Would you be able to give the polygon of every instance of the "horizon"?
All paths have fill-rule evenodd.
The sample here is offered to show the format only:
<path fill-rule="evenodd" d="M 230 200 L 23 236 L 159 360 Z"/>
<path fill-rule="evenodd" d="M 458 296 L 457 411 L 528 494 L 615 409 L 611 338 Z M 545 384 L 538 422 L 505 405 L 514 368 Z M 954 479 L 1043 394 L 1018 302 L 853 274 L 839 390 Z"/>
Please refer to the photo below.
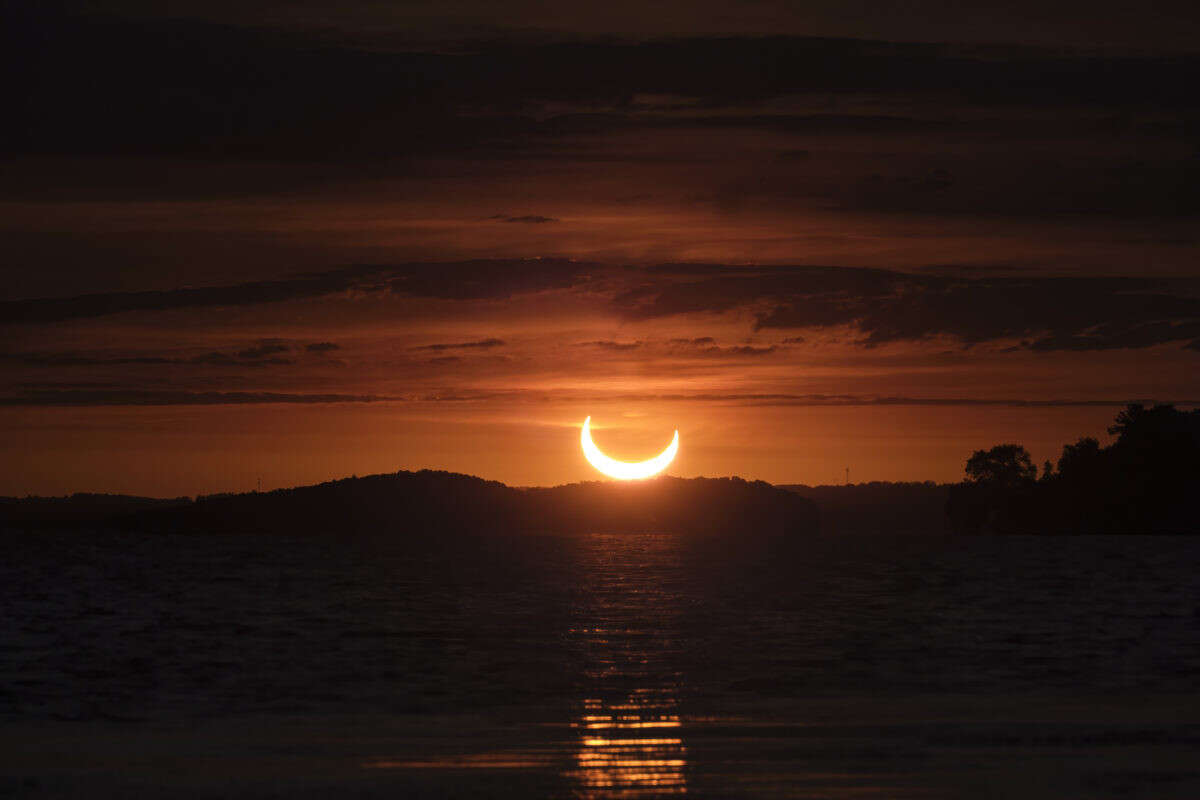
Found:
<path fill-rule="evenodd" d="M 366 471 L 349 471 L 342 473 L 315 474 L 290 482 L 273 482 L 269 474 L 252 474 L 244 462 L 237 471 L 238 477 L 225 488 L 160 493 L 156 494 L 131 490 L 89 487 L 67 488 L 57 492 L 11 492 L 0 490 L 0 496 L 21 497 L 29 496 L 52 497 L 76 494 L 119 494 L 166 499 L 235 493 L 265 492 L 311 485 L 353 477 L 425 471 L 447 472 L 499 482 L 514 488 L 545 488 L 583 482 L 623 482 L 597 474 L 587 464 L 576 449 L 567 456 L 581 462 L 572 466 L 573 479 L 546 483 L 521 482 L 445 466 L 409 464 L 387 468 L 380 467 Z M 972 451 L 1002 443 L 979 439 L 976 446 L 961 453 L 958 466 L 948 477 L 939 478 L 906 476 L 886 477 L 860 477 L 850 464 L 850 481 L 846 477 L 846 465 L 831 468 L 833 480 L 823 481 L 773 479 L 734 472 L 723 473 L 683 472 L 677 467 L 680 462 L 689 463 L 687 458 L 678 459 L 653 479 L 660 476 L 686 479 L 731 477 L 749 481 L 763 481 L 775 486 L 806 486 L 810 487 L 856 485 L 875 483 L 933 483 L 947 485 L 961 482 L 963 478 L 962 466 Z M 1035 464 L 1048 460 L 1056 462 L 1064 446 L 1083 436 L 1093 436 L 1106 445 L 1114 438 L 1103 430 L 1111 419 L 1111 407 L 1104 405 L 1106 423 L 1097 431 L 1082 432 L 1059 443 L 1042 443 L 1042 447 L 1029 448 Z M 639 452 L 630 446 L 630 441 L 646 444 L 654 434 L 644 431 L 641 436 L 615 439 L 613 453 L 632 458 Z M 577 431 L 568 424 L 566 439 L 577 442 Z M 1175 407 L 1188 411 L 1195 404 L 1180 404 Z M 163 485 L 183 485 L 177 482 Z"/>
<path fill-rule="evenodd" d="M 473 478 L 492 483 L 499 483 L 509 488 L 518 490 L 535 489 L 549 489 L 595 483 L 622 485 L 627 484 L 633 485 L 668 478 L 680 480 L 740 480 L 751 484 L 761 480 L 737 475 L 696 475 L 684 476 L 672 474 L 669 469 L 647 478 L 628 480 L 600 477 L 555 484 L 510 484 L 480 475 L 436 469 L 422 468 L 418 469 L 401 469 L 385 472 L 347 475 L 329 478 L 318 482 L 285 486 L 265 487 L 229 492 L 195 493 L 166 496 L 139 495 L 120 492 L 98 492 L 83 490 L 57 495 L 0 495 L 7 499 L 63 499 L 78 495 L 89 496 L 122 496 L 156 500 L 200 499 L 227 495 L 260 494 L 298 489 L 351 480 L 428 472 L 459 477 Z M 917 485 L 942 487 L 955 485 L 962 481 L 945 483 L 926 480 L 905 481 L 867 481 L 843 483 L 809 484 L 793 482 L 774 483 L 761 481 L 777 488 L 805 488 L 814 489 L 867 487 L 873 485 Z"/>

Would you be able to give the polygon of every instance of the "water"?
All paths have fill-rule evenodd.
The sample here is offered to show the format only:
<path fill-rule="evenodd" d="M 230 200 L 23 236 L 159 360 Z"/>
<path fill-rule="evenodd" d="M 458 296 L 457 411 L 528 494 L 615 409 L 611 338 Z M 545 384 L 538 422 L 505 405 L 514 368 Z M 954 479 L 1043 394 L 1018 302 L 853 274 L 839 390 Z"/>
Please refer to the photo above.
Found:
<path fill-rule="evenodd" d="M 660 797 L 1195 797 L 1200 787 L 1194 756 L 1200 740 L 1200 537 L 822 537 L 783 547 L 728 540 L 702 542 L 670 534 L 492 537 L 383 547 L 322 538 L 39 533 L 6 537 L 0 576 L 0 760 L 0 796 L 153 796 Z"/>

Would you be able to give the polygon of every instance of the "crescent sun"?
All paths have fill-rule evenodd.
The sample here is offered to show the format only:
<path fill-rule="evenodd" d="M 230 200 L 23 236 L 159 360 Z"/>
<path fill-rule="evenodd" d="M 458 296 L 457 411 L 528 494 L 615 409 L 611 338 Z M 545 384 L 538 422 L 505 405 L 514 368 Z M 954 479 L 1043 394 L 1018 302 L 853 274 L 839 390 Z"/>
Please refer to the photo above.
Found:
<path fill-rule="evenodd" d="M 608 477 L 623 480 L 645 479 L 659 473 L 671 463 L 677 453 L 679 444 L 679 434 L 677 429 L 670 444 L 658 455 L 648 460 L 637 462 L 626 462 L 614 459 L 603 453 L 592 440 L 590 430 L 590 415 L 583 422 L 581 430 L 581 444 L 585 457 L 592 466 Z"/>

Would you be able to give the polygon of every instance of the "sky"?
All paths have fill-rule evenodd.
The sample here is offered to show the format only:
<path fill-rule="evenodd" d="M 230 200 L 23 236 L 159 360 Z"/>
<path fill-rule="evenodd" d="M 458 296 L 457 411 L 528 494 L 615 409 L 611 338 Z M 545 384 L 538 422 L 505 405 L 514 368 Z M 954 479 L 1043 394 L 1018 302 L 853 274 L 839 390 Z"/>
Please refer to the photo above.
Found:
<path fill-rule="evenodd" d="M 678 428 L 682 446 L 669 473 L 817 484 L 870 480 L 958 480 L 972 450 L 1017 441 L 1040 463 L 1083 435 L 1099 437 L 1126 401 L 1200 404 L 1200 50 L 1200 16 L 1190 4 L 856 2 L 644 3 L 112 2 L 5 3 L 1 40 L 11 113 L 0 137 L 0 495 L 101 491 L 170 496 L 274 488 L 398 469 L 443 468 L 525 486 L 598 478 L 578 450 L 578 425 L 590 414 L 597 443 L 615 457 L 637 460 L 660 451 Z"/>

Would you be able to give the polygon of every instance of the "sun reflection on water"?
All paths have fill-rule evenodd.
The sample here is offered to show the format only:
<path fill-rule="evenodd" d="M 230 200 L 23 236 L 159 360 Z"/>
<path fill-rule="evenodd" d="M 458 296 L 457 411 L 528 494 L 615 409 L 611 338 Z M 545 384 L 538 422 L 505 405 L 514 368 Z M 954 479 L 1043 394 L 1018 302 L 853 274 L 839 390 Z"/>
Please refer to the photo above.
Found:
<path fill-rule="evenodd" d="M 681 675 L 678 670 L 678 594 L 671 585 L 680 545 L 675 537 L 654 534 L 614 536 L 592 535 L 584 542 L 580 601 L 576 609 L 578 625 L 570 632 L 583 658 L 585 692 L 572 725 L 578 734 L 577 747 L 566 775 L 573 783 L 576 796 L 590 800 L 657 797 L 687 794 L 687 756 L 680 711 Z"/>
<path fill-rule="evenodd" d="M 681 732 L 675 692 L 668 687 L 658 690 L 642 690 L 633 692 L 617 702 L 610 703 L 601 698 L 584 699 L 584 711 L 575 725 L 580 731 L 580 745 L 575 757 L 576 767 L 572 774 L 583 795 L 591 798 L 644 797 L 686 793 L 685 767 L 687 751 L 680 736 L 668 734 Z"/>

